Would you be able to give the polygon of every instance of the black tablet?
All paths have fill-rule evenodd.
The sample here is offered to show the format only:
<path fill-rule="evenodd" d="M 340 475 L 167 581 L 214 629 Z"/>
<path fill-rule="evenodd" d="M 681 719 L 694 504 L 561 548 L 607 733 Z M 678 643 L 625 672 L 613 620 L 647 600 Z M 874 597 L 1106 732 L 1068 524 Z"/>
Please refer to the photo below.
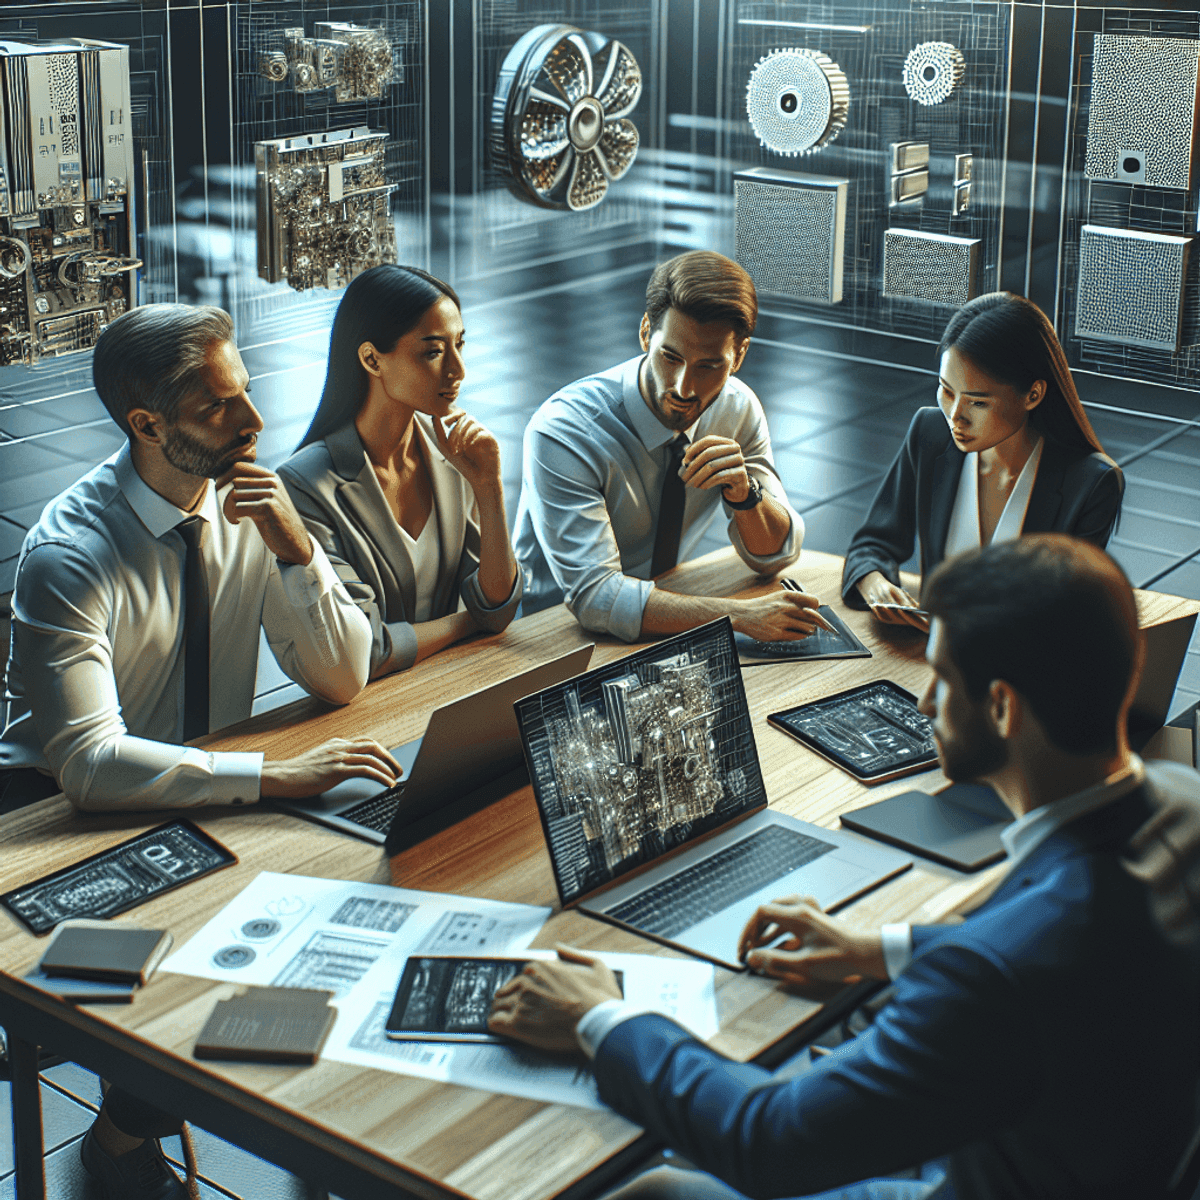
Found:
<path fill-rule="evenodd" d="M 844 658 L 871 657 L 872 653 L 856 636 L 830 607 L 822 606 L 817 610 L 835 628 L 833 633 L 818 627 L 807 637 L 797 641 L 761 642 L 742 634 L 735 634 L 735 640 L 741 665 L 748 666 L 781 661 L 811 661 Z"/>
<path fill-rule="evenodd" d="M 880 680 L 767 716 L 770 724 L 793 737 L 866 784 L 878 783 L 937 766 L 938 759 L 930 721 L 917 710 L 917 697 L 892 681 Z"/>
<path fill-rule="evenodd" d="M 45 934 L 67 918 L 106 918 L 120 914 L 174 888 L 239 861 L 234 854 L 191 821 L 180 819 L 157 827 L 70 866 L 0 895 L 0 904 L 35 935 Z"/>
<path fill-rule="evenodd" d="M 503 1038 L 488 1032 L 487 1023 L 496 991 L 521 971 L 532 960 L 515 958 L 422 956 L 409 958 L 401 977 L 392 1009 L 385 1026 L 386 1036 L 392 1040 L 454 1042 L 504 1042 Z M 615 972 L 619 985 L 622 981 L 621 972 Z"/>

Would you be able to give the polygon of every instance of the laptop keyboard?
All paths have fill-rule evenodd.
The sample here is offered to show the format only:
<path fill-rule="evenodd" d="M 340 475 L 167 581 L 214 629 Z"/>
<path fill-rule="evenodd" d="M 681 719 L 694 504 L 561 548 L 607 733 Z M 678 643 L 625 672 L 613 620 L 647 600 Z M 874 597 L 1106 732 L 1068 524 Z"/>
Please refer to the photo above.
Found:
<path fill-rule="evenodd" d="M 342 818 L 370 829 L 382 834 L 387 834 L 399 806 L 400 798 L 404 788 L 404 780 L 380 793 L 338 814 Z"/>
<path fill-rule="evenodd" d="M 832 851 L 835 846 L 786 827 L 771 824 L 607 911 L 607 915 L 636 929 L 669 939 L 753 894 L 767 884 Z"/>

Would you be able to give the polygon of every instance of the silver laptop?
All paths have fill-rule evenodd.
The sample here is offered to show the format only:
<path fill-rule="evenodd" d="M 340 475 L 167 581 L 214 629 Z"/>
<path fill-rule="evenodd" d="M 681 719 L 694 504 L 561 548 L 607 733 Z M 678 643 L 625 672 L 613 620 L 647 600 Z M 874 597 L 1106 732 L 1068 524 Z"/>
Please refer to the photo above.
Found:
<path fill-rule="evenodd" d="M 522 745 L 512 705 L 520 698 L 586 670 L 595 646 L 590 644 L 435 709 L 423 737 L 390 749 L 404 770 L 400 781 L 388 789 L 373 780 L 350 779 L 319 795 L 305 799 L 276 801 L 278 808 L 387 847 L 392 853 L 403 829 L 522 764 Z"/>
<path fill-rule="evenodd" d="M 516 706 L 527 762 L 562 903 L 736 970 L 737 937 L 758 905 L 790 893 L 812 895 L 826 909 L 842 905 L 912 866 L 912 860 L 897 851 L 769 811 L 730 621 L 725 618 L 518 701 Z"/>

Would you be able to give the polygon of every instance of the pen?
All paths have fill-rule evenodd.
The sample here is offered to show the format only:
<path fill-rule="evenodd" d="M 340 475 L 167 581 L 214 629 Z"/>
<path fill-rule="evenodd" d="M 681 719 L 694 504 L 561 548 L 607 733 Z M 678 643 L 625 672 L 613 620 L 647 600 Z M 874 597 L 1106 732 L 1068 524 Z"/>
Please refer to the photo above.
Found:
<path fill-rule="evenodd" d="M 804 595 L 804 588 L 800 583 L 787 577 L 781 577 L 780 582 L 783 589 Z M 836 634 L 836 630 L 817 610 L 813 610 L 813 617 L 819 626 L 829 632 Z"/>

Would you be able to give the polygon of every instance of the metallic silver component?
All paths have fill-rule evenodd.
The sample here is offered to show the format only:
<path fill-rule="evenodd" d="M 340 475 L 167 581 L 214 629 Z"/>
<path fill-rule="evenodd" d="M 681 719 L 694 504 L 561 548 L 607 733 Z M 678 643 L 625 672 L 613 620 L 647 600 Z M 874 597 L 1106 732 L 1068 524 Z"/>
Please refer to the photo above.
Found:
<path fill-rule="evenodd" d="M 1183 301 L 1185 287 L 1194 238 L 1088 225 L 1082 227 L 1079 254 L 1075 336 L 1178 353 L 1184 341 Z"/>
<path fill-rule="evenodd" d="M 759 291 L 824 304 L 835 304 L 842 301 L 845 228 L 849 179 L 759 167 L 734 172 L 736 259 L 747 269 Z"/>
<path fill-rule="evenodd" d="M 1196 151 L 1198 106 L 1200 102 L 1200 41 L 1193 39 L 1097 34 L 1094 41 L 1088 122 L 1085 176 L 1091 179 L 1143 183 L 1155 186 L 1184 189 L 1192 187 Z"/>
<path fill-rule="evenodd" d="M 747 116 L 755 133 L 766 148 L 787 156 L 813 152 L 835 139 L 846 124 L 850 102 L 850 89 L 845 74 L 827 55 L 814 50 L 790 48 L 773 51 L 760 60 L 750 74 L 747 85 Z"/>
<path fill-rule="evenodd" d="M 922 42 L 907 55 L 902 71 L 903 83 L 908 96 L 915 102 L 924 106 L 937 105 L 947 100 L 965 77 L 966 65 L 963 55 L 953 44 L 946 42 Z"/>
<path fill-rule="evenodd" d="M 954 190 L 952 215 L 959 216 L 966 212 L 970 207 L 972 184 L 968 182 L 957 186 Z"/>
<path fill-rule="evenodd" d="M 355 128 L 256 142 L 258 276 L 270 282 L 286 281 L 297 290 L 344 287 L 357 275 L 372 266 L 396 261 L 395 232 L 390 209 L 390 193 L 396 189 L 386 178 L 387 131 Z"/>
<path fill-rule="evenodd" d="M 978 267 L 981 240 L 907 229 L 888 229 L 884 238 L 882 294 L 887 297 L 919 300 L 954 307 L 960 306 L 976 294 Z"/>
<path fill-rule="evenodd" d="M 955 155 L 954 185 L 958 187 L 965 183 L 970 183 L 973 175 L 973 154 L 965 153 Z"/>
<path fill-rule="evenodd" d="M 90 348 L 106 324 L 127 309 L 136 291 L 136 269 L 132 181 L 133 163 L 128 47 L 76 37 L 50 41 L 0 40 L 0 284 L 0 365 L 41 359 Z"/>
<path fill-rule="evenodd" d="M 259 73 L 264 77 L 276 83 L 284 82 L 288 76 L 289 68 L 289 62 L 286 54 L 281 51 L 274 51 L 260 56 L 259 61 Z"/>
<path fill-rule="evenodd" d="M 619 179 L 633 166 L 639 143 L 637 128 L 628 118 L 641 95 L 642 75 L 635 58 L 626 47 L 600 33 L 585 31 L 568 25 L 549 24 L 533 27 L 514 44 L 502 64 L 493 98 L 490 139 L 493 157 L 507 176 L 510 188 L 517 197 L 542 207 L 580 211 L 602 202 L 610 183 Z"/>
<path fill-rule="evenodd" d="M 928 191 L 929 175 L 928 170 L 918 170 L 899 175 L 894 175 L 891 180 L 891 193 L 889 199 L 889 207 L 913 204 L 922 200 Z"/>
<path fill-rule="evenodd" d="M 891 144 L 891 173 L 894 175 L 922 168 L 927 168 L 930 161 L 930 148 L 927 142 L 903 142 Z"/>
<path fill-rule="evenodd" d="M 328 21 L 314 23 L 315 38 L 342 46 L 334 85 L 334 103 L 345 103 L 381 98 L 385 87 L 394 80 L 394 57 L 392 45 L 382 29 L 343 22 Z"/>

